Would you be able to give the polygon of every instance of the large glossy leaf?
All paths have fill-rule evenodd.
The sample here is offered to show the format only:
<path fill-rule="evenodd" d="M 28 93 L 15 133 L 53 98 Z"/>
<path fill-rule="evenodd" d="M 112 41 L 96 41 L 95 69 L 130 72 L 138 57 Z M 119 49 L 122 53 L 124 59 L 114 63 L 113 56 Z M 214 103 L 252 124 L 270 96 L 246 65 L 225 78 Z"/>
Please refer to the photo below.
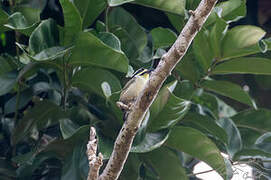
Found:
<path fill-rule="evenodd" d="M 104 0 L 94 0 L 96 1 L 90 0 L 73 0 L 73 2 L 79 11 L 83 22 L 83 28 L 86 28 L 91 25 L 104 9 L 105 9 L 106 5 L 106 1 Z"/>
<path fill-rule="evenodd" d="M 88 171 L 89 169 L 87 157 L 85 151 L 86 153 L 86 148 L 85 143 L 84 145 L 82 141 L 81 144 L 77 144 L 73 149 L 73 150 L 72 154 L 68 157 L 64 163 L 64 165 L 62 171 L 61 179 L 63 180 L 72 179 L 86 179 L 87 177 Z"/>
<path fill-rule="evenodd" d="M 238 129 L 241 135 L 243 146 L 244 150 L 246 148 L 252 148 L 254 146 L 255 142 L 262 134 L 262 132 L 260 132 L 254 129 L 249 128 L 241 127 L 237 125 L 238 127 Z"/>
<path fill-rule="evenodd" d="M 148 128 L 149 131 L 154 132 L 161 129 L 170 128 L 172 127 L 185 116 L 190 107 L 190 101 L 184 100 L 180 98 L 177 97 L 171 93 L 169 93 L 169 97 L 167 102 L 164 107 L 156 116 L 152 117 L 149 125 Z M 151 116 L 153 115 L 155 114 L 151 114 Z"/>
<path fill-rule="evenodd" d="M 84 125 L 77 129 L 75 133 L 73 133 L 73 135 L 66 139 L 56 139 L 49 143 L 42 151 L 43 152 L 48 152 L 52 153 L 57 154 L 59 159 L 67 158 L 73 152 L 74 148 L 75 147 L 82 144 L 83 143 L 87 144 L 87 141 L 89 137 L 89 127 L 88 125 Z"/>
<path fill-rule="evenodd" d="M 185 5 L 186 1 L 184 0 L 173 0 L 169 1 L 165 0 L 135 0 L 133 3 L 139 4 L 145 6 L 155 8 L 163 11 L 170 12 L 177 14 L 184 15 Z"/>
<path fill-rule="evenodd" d="M 230 83 L 232 82 L 224 81 L 210 80 L 206 80 L 200 85 L 205 89 L 219 94 L 233 99 L 242 103 L 246 104 L 250 106 L 255 106 L 250 98 L 250 97 L 241 87 L 236 84 Z"/>
<path fill-rule="evenodd" d="M 209 39 L 210 37 L 210 46 L 214 54 L 215 59 L 216 58 L 220 58 L 221 56 L 221 42 L 223 38 L 225 35 L 226 31 L 228 27 L 228 25 L 226 21 L 221 18 L 219 18 L 216 14 L 216 18 L 215 23 L 212 27 L 211 31 L 210 32 Z"/>
<path fill-rule="evenodd" d="M 163 147 L 142 155 L 144 159 L 142 160 L 146 162 L 146 164 L 151 166 L 151 169 L 153 169 L 157 177 L 157 178 L 154 179 L 160 179 L 175 180 L 176 178 L 184 180 L 187 180 L 188 178 L 186 175 L 185 170 L 182 166 L 180 160 L 179 162 L 178 156 L 168 149 L 164 147 Z"/>
<path fill-rule="evenodd" d="M 75 6 L 71 1 L 67 0 L 60 0 L 61 5 L 63 10 L 64 18 L 64 38 L 63 43 L 64 45 L 68 45 L 72 43 L 75 39 L 77 34 L 82 30 L 82 20 L 80 16 L 79 12 Z"/>
<path fill-rule="evenodd" d="M 158 95 L 154 101 L 150 109 L 151 114 L 151 118 L 155 118 L 163 109 L 167 102 L 170 96 L 170 95 L 174 90 L 178 82 L 176 81 L 174 81 L 170 83 L 161 88 Z"/>
<path fill-rule="evenodd" d="M 8 21 L 8 14 L 2 9 L 0 9 L 0 32 L 4 32 L 4 31 L 8 29 L 2 25 L 6 24 Z"/>
<path fill-rule="evenodd" d="M 260 51 L 260 47 L 258 47 L 258 44 L 259 40 L 263 38 L 265 34 L 264 30 L 258 27 L 249 25 L 241 25 L 233 28 L 228 31 L 225 36 L 222 42 L 222 59 L 228 59 L 230 58 L 243 56 L 256 53 L 255 52 L 255 44 L 257 48 L 259 53 Z"/>
<path fill-rule="evenodd" d="M 29 50 L 31 55 L 39 53 L 43 50 L 51 47 L 58 46 L 59 42 L 58 44 L 59 38 L 58 31 L 56 23 L 51 19 L 49 19 L 41 22 L 37 28 L 33 31 L 29 39 Z"/>
<path fill-rule="evenodd" d="M 118 51 L 107 45 L 102 42 L 102 41 L 92 34 L 87 32 L 81 32 L 83 33 L 79 33 L 78 38 L 76 41 L 75 46 L 72 50 L 72 54 L 70 58 L 70 64 L 77 65 L 89 65 L 102 67 L 111 69 L 126 73 L 128 69 L 128 60 L 124 53 L 122 51 Z"/>
<path fill-rule="evenodd" d="M 213 74 L 256 74 L 271 75 L 271 60 L 269 59 L 253 57 L 249 57 L 243 58 L 245 57 L 241 58 L 236 58 L 222 63 L 217 65 L 212 71 Z"/>
<path fill-rule="evenodd" d="M 249 110 L 243 111 L 239 113 L 232 117 L 233 121 L 235 122 L 238 127 L 243 127 L 255 130 L 259 132 L 264 133 L 270 131 L 271 131 L 271 111 L 266 109 L 260 109 L 256 110 Z"/>
<path fill-rule="evenodd" d="M 231 158 L 232 157 L 233 157 L 235 153 L 241 150 L 242 148 L 242 141 L 240 133 L 234 122 L 229 118 L 220 118 L 218 122 L 222 128 L 226 131 L 228 138 L 228 142 L 226 148 Z"/>
<path fill-rule="evenodd" d="M 37 27 L 38 23 L 33 23 L 35 24 L 30 25 L 25 18 L 20 12 L 17 12 L 9 16 L 7 24 L 5 24 L 5 28 L 6 27 L 13 30 L 20 32 L 28 36 L 30 36 L 30 35 L 35 28 Z"/>
<path fill-rule="evenodd" d="M 13 59 L 4 57 L 2 56 L 0 56 L 0 76 L 17 68 L 17 66 L 14 62 Z"/>
<path fill-rule="evenodd" d="M 212 50 L 211 45 L 208 40 L 207 32 L 206 32 L 203 30 L 201 30 L 196 36 L 193 42 L 193 51 L 196 57 L 196 59 L 202 68 L 204 72 L 208 72 L 207 71 L 210 67 L 214 57 L 214 53 Z"/>
<path fill-rule="evenodd" d="M 218 119 L 219 115 L 219 107 L 217 97 L 209 93 L 205 92 L 202 91 L 202 89 L 195 92 L 193 96 L 192 101 L 198 104 L 203 108 L 206 110 L 205 108 L 208 108 L 208 111 L 215 119 Z"/>
<path fill-rule="evenodd" d="M 229 22 L 236 21 L 245 16 L 246 14 L 246 0 L 229 0 L 227 1 L 226 1 L 219 3 L 213 11 L 207 20 L 205 24 L 206 26 L 210 25 L 215 22 L 216 16 L 217 11 L 218 11 L 220 15 L 224 20 Z"/>
<path fill-rule="evenodd" d="M 18 110 L 19 110 L 23 108 L 30 102 L 33 97 L 33 93 L 31 89 L 26 89 L 22 91 L 21 91 L 19 96 L 20 96 L 19 102 L 18 99 L 17 101 L 18 95 L 13 96 L 13 97 L 6 102 L 4 107 L 5 111 L 4 110 L 5 114 L 7 114 L 12 113 L 16 111 L 16 105 Z"/>
<path fill-rule="evenodd" d="M 114 49 L 118 51 L 121 51 L 121 45 L 120 41 L 114 34 L 106 32 L 102 32 L 98 34 L 99 39 L 103 41 L 106 44 Z"/>
<path fill-rule="evenodd" d="M 120 40 L 122 45 L 123 50 L 129 58 L 136 59 L 140 54 L 143 50 L 144 48 L 147 44 L 147 38 L 146 34 L 141 26 L 137 23 L 135 18 L 130 14 L 128 12 L 121 8 L 113 8 L 109 15 L 109 23 L 110 31 L 116 35 Z"/>
<path fill-rule="evenodd" d="M 44 161 L 48 160 L 51 158 L 56 158 L 56 155 L 52 153 L 46 153 L 34 154 L 33 152 L 29 152 L 31 156 L 28 159 L 22 163 L 20 163 L 20 165 L 16 171 L 17 174 L 20 179 L 31 179 L 32 175 L 33 175 L 34 171 L 38 169 Z M 25 154 L 23 155 L 29 155 L 27 154 L 29 153 Z M 37 153 L 36 151 L 35 153 Z"/>
<path fill-rule="evenodd" d="M 119 178 L 121 180 L 129 179 L 130 180 L 138 180 L 140 173 L 140 167 L 142 163 L 142 162 L 136 154 L 134 154 L 130 153 L 126 162 L 125 163 L 124 167 Z"/>
<path fill-rule="evenodd" d="M 195 113 L 188 113 L 183 120 L 182 123 L 188 123 L 194 125 L 199 128 L 204 130 L 209 134 L 218 139 L 223 143 L 226 144 L 228 143 L 228 138 L 226 133 L 224 129 L 219 126 L 216 122 L 216 121 L 207 116 L 205 116 Z"/>
<path fill-rule="evenodd" d="M 190 80 L 192 82 L 197 82 L 203 74 L 203 69 L 202 71 L 201 67 L 196 59 L 194 54 L 192 50 L 192 48 L 190 48 L 180 62 L 177 64 L 176 69 L 184 79 Z"/>
<path fill-rule="evenodd" d="M 181 127 L 174 127 L 171 132 L 170 136 L 167 141 L 167 145 L 172 148 L 184 152 L 205 162 L 218 172 L 222 177 L 226 178 L 226 166 L 222 155 L 221 155 L 219 150 L 213 142 L 202 133 L 199 131 L 195 129 L 187 127 L 183 127 L 179 126 Z"/>
<path fill-rule="evenodd" d="M 151 151 L 158 148 L 163 145 L 163 144 L 167 139 L 169 135 L 169 131 L 167 130 L 163 130 L 153 133 L 146 133 L 146 134 L 144 138 L 139 144 L 135 145 L 132 146 L 131 151 L 131 152 L 140 153 L 150 152 Z"/>
<path fill-rule="evenodd" d="M 150 33 L 151 33 L 153 42 L 154 49 L 161 48 L 165 48 L 171 46 L 175 41 L 177 37 L 175 33 L 169 29 L 164 28 L 160 27 L 152 29 Z"/>
<path fill-rule="evenodd" d="M 0 78 L 0 96 L 1 96 L 11 91 L 14 86 L 16 82 L 17 78 L 17 72 L 11 71 L 13 72 L 9 72 L 1 75 Z"/>
<path fill-rule="evenodd" d="M 172 13 L 166 13 L 167 16 L 170 22 L 178 32 L 180 32 L 185 24 L 184 17 L 184 16 L 179 15 Z"/>
<path fill-rule="evenodd" d="M 23 118 L 19 121 L 14 130 L 11 140 L 12 144 L 16 144 L 21 140 L 27 136 L 33 128 L 37 128 L 39 130 L 47 127 L 50 125 L 57 123 L 60 119 L 65 117 L 66 115 L 61 109 L 60 107 L 53 103 L 47 100 L 42 100 L 44 101 L 37 102 L 33 108 L 27 111 Z"/>
<path fill-rule="evenodd" d="M 60 128 L 62 135 L 63 138 L 66 139 L 72 136 L 76 131 L 79 127 L 78 125 L 74 123 L 69 119 L 61 119 L 60 122 Z"/>
<path fill-rule="evenodd" d="M 234 161 L 247 160 L 252 158 L 255 159 L 253 158 L 262 159 L 271 158 L 271 154 L 267 152 L 263 151 L 259 149 L 242 149 L 242 150 L 237 152 L 233 158 Z"/>
<path fill-rule="evenodd" d="M 89 67 L 90 68 L 85 68 L 77 72 L 72 79 L 72 85 L 78 87 L 89 92 L 93 92 L 101 96 L 101 97 L 105 97 L 104 96 L 102 88 L 102 84 L 103 82 L 107 82 L 110 86 L 111 90 L 111 92 L 116 92 L 121 90 L 121 86 L 119 80 L 111 73 L 109 71 L 97 68 Z"/>
<path fill-rule="evenodd" d="M 72 49 L 70 48 L 65 48 L 61 46 L 56 46 L 48 48 L 45 49 L 34 55 L 29 54 L 24 48 L 21 44 L 17 43 L 15 44 L 24 52 L 23 55 L 20 56 L 20 61 L 25 64 L 31 63 L 29 62 L 32 61 L 49 61 L 54 60 L 58 58 L 62 57 L 68 52 Z"/>
<path fill-rule="evenodd" d="M 109 6 L 114 7 L 115 6 L 119 6 L 126 3 L 132 2 L 135 0 L 107 0 Z"/>

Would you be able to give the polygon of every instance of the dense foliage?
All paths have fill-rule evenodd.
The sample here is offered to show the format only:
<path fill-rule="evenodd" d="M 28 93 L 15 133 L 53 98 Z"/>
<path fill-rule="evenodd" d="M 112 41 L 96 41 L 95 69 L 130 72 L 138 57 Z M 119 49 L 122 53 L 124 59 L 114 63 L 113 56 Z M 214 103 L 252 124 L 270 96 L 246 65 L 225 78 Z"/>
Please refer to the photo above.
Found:
<path fill-rule="evenodd" d="M 141 67 L 154 67 L 162 56 L 174 42 L 189 16 L 188 10 L 196 8 L 200 0 L 91 0 L 49 0 L 45 1 L 25 0 L 2 0 L 0 11 L 0 173 L 0 179 L 85 179 L 88 172 L 88 161 L 85 153 L 90 125 L 96 127 L 99 141 L 99 150 L 104 155 L 104 165 L 111 154 L 114 141 L 123 123 L 122 113 L 115 105 L 122 87 L 134 71 Z M 232 166 L 237 163 L 247 163 L 253 167 L 255 177 L 268 178 L 270 173 L 268 160 L 271 156 L 271 111 L 260 107 L 264 106 L 259 99 L 258 85 L 270 90 L 270 77 L 258 75 L 271 75 L 271 60 L 267 53 L 271 48 L 271 41 L 265 37 L 266 33 L 262 28 L 251 25 L 238 25 L 238 20 L 247 15 L 246 0 L 229 0 L 219 2 L 202 29 L 197 35 L 187 53 L 167 80 L 145 118 L 137 134 L 130 154 L 120 179 L 197 179 L 193 174 L 193 167 L 200 161 L 204 161 L 213 168 L 225 179 L 230 179 L 233 173 Z M 247 81 L 243 81 L 235 74 L 250 74 L 258 76 L 245 75 Z M 224 158 L 221 153 L 228 154 L 228 158 Z"/>

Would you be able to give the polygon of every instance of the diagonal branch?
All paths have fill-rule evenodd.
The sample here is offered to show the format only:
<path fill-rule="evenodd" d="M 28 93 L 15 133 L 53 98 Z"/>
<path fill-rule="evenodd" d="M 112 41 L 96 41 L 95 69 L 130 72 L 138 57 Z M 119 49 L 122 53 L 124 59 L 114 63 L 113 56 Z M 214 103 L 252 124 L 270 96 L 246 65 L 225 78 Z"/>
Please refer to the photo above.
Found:
<path fill-rule="evenodd" d="M 132 110 L 129 114 L 115 142 L 114 149 L 112 153 L 108 163 L 102 174 L 100 175 L 99 180 L 110 180 L 117 179 L 119 176 L 126 160 L 132 145 L 133 140 L 140 125 L 145 114 L 157 95 L 159 90 L 166 79 L 174 68 L 184 55 L 192 41 L 197 33 L 201 28 L 209 15 L 211 11 L 214 7 L 217 0 L 202 0 L 198 7 L 195 11 L 190 11 L 191 16 L 187 23 L 180 34 L 178 38 L 170 49 L 162 58 L 159 64 L 152 74 L 147 84 L 142 92 L 133 106 Z"/>

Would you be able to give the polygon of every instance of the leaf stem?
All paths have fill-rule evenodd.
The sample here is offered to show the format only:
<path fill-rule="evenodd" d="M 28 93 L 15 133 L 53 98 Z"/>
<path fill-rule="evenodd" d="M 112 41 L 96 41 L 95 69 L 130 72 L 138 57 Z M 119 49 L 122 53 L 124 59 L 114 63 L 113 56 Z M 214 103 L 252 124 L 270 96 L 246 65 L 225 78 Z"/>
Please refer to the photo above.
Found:
<path fill-rule="evenodd" d="M 109 5 L 106 7 L 105 16 L 105 20 L 106 32 L 109 32 L 109 12 L 111 8 Z"/>

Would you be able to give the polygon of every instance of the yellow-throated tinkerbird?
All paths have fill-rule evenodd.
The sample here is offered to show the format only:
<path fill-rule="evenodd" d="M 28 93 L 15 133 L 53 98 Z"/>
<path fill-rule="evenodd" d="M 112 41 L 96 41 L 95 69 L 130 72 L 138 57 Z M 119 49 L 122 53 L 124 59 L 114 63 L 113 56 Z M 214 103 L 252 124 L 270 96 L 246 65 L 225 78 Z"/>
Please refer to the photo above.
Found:
<path fill-rule="evenodd" d="M 122 90 L 119 101 L 118 100 L 117 105 L 124 111 L 128 111 L 133 103 L 135 102 L 140 93 L 144 88 L 150 76 L 150 74 L 152 71 L 153 70 L 143 69 L 145 68 L 141 68 L 135 72 L 132 77 L 126 84 Z"/>

